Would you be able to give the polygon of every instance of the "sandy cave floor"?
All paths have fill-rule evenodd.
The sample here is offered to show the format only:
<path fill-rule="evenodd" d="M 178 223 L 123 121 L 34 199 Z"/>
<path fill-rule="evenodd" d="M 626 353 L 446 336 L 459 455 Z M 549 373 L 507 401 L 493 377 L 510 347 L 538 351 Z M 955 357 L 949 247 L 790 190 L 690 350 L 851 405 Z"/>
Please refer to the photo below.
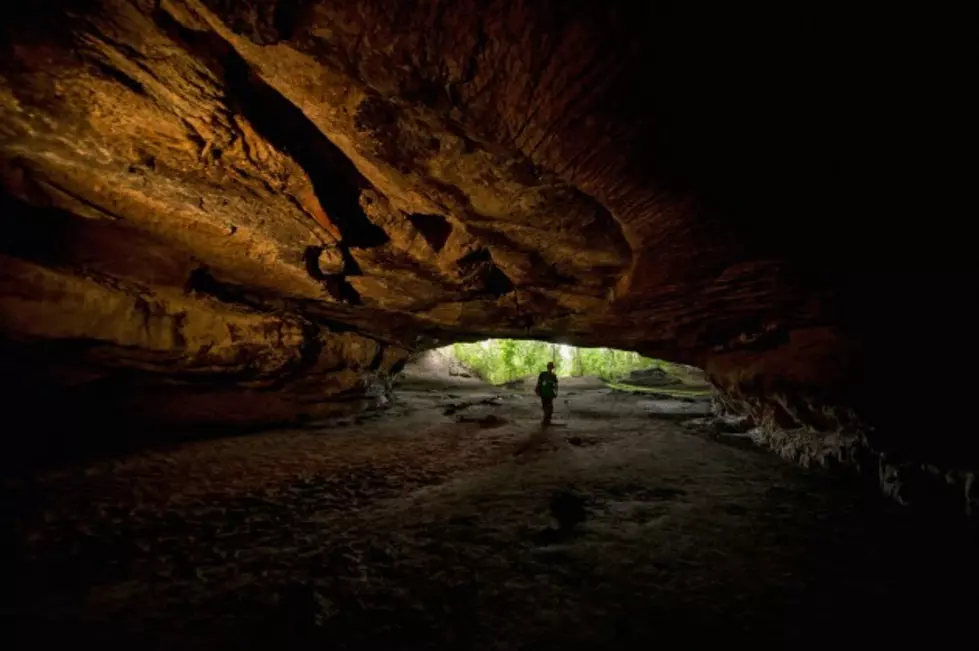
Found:
<path fill-rule="evenodd" d="M 12 602 L 4 609 L 8 625 L 19 628 L 21 644 L 35 648 L 66 641 L 145 649 L 297 648 L 350 649 L 646 649 L 659 642 L 690 649 L 711 641 L 802 645 L 954 639 L 976 627 L 976 557 L 965 541 L 944 537 L 878 496 L 839 477 L 797 468 L 762 451 L 722 445 L 679 425 L 675 416 L 650 415 L 650 396 L 615 392 L 587 380 L 566 383 L 555 414 L 564 425 L 541 431 L 538 407 L 526 388 L 495 388 L 475 381 L 410 378 L 401 383 L 395 405 L 384 413 L 316 427 L 194 442 L 69 467 L 5 487 L 14 520 Z M 559 530 L 550 505 L 581 499 L 584 520 L 569 531 Z"/>

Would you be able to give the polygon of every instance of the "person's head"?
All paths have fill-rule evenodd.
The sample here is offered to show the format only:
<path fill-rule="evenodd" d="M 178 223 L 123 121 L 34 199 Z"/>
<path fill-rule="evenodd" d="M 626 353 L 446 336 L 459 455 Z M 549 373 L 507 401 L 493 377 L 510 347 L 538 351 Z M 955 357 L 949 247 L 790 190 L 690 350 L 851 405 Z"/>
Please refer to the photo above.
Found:
<path fill-rule="evenodd" d="M 553 371 L 555 364 L 552 362 L 548 362 L 547 365 L 547 370 L 549 371 Z"/>

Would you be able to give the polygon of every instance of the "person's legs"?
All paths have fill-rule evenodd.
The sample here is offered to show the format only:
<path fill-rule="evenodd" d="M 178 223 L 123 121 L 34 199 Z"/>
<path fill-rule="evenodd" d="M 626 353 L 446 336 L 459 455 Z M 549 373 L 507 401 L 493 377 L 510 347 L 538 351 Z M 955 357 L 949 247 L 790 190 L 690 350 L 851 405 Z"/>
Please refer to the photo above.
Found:
<path fill-rule="evenodd" d="M 543 424 L 546 425 L 550 424 L 553 412 L 553 398 L 541 398 L 543 411 Z"/>

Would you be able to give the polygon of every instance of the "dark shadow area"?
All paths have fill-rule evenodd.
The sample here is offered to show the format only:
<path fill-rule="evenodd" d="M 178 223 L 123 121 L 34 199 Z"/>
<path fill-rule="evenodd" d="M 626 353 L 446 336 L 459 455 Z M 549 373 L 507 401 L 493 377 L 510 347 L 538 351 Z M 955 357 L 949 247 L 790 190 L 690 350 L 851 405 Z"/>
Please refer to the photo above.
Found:
<path fill-rule="evenodd" d="M 648 418 L 641 397 L 585 384 L 567 392 L 566 426 L 548 430 L 538 428 L 539 408 L 528 388 L 498 389 L 469 378 L 423 374 L 421 384 L 407 377 L 390 412 L 370 420 L 354 416 L 335 421 L 330 431 L 269 431 L 255 436 L 172 445 L 96 462 L 69 464 L 62 473 L 26 474 L 4 485 L 3 506 L 16 524 L 9 539 L 9 587 L 18 599 L 4 622 L 34 646 L 68 644 L 82 636 L 110 648 L 343 648 L 584 651 L 608 646 L 637 651 L 661 644 L 698 648 L 716 643 L 810 646 L 838 644 L 841 635 L 858 644 L 950 643 L 969 635 L 976 601 L 977 560 L 969 538 L 949 520 L 902 509 L 846 475 L 802 470 L 763 451 L 720 445 L 690 434 L 669 420 Z M 574 416 L 600 410 L 610 415 L 601 421 Z M 451 405 L 465 405 L 463 414 L 442 414 Z"/>
<path fill-rule="evenodd" d="M 210 424 L 178 426 L 150 416 L 130 401 L 134 392 L 155 392 L 159 400 L 166 401 L 166 393 L 175 393 L 172 387 L 147 385 L 138 373 L 116 369 L 100 369 L 106 376 L 72 386 L 65 385 L 73 373 L 94 375 L 100 373 L 98 368 L 71 363 L 101 346 L 95 341 L 61 341 L 56 343 L 32 344 L 2 340 L 0 346 L 3 396 L 0 400 L 0 410 L 4 415 L 3 455 L 0 472 L 6 476 L 77 463 L 87 460 L 131 453 L 158 445 L 171 444 L 196 438 L 219 436 L 242 432 L 248 428 Z M 25 347 L 32 349 L 29 356 L 24 354 Z M 267 422 L 262 428 L 276 424 Z"/>
<path fill-rule="evenodd" d="M 494 264 L 487 274 L 485 282 L 485 291 L 489 294 L 499 297 L 506 295 L 512 292 L 515 288 L 512 282 L 500 268 Z"/>
<path fill-rule="evenodd" d="M 416 214 L 409 214 L 408 219 L 422 235 L 431 247 L 436 253 L 441 251 L 452 231 L 452 226 L 445 217 L 438 215 Z"/>
<path fill-rule="evenodd" d="M 68 212 L 54 208 L 48 208 L 33 206 L 4 192 L 0 192 L 0 213 L 3 217 L 4 236 L 0 240 L 0 253 L 38 262 L 58 264 L 71 261 L 73 251 L 77 248 L 78 232 L 82 226 L 79 219 Z"/>
<path fill-rule="evenodd" d="M 324 248 L 311 246 L 306 248 L 303 257 L 306 271 L 312 278 L 321 282 L 329 294 L 335 299 L 348 305 L 355 306 L 362 304 L 362 300 L 358 292 L 345 278 L 349 275 L 361 275 L 359 268 L 347 249 L 343 251 L 344 260 L 342 270 L 338 273 L 325 273 L 320 266 L 319 258 Z"/>
<path fill-rule="evenodd" d="M 472 287 L 477 294 L 487 294 L 501 297 L 513 291 L 515 287 L 510 279 L 493 261 L 489 248 L 481 248 L 470 252 L 458 260 L 457 264 L 465 276 L 464 283 Z"/>
<path fill-rule="evenodd" d="M 299 357 L 267 378 L 255 365 L 243 364 L 238 368 L 212 369 L 175 364 L 172 355 L 131 349 L 89 339 L 29 340 L 0 337 L 0 412 L 3 418 L 3 453 L 0 457 L 0 476 L 15 476 L 177 445 L 188 441 L 219 439 L 282 427 L 299 427 L 313 419 L 371 412 L 387 403 L 382 391 L 359 386 L 325 396 L 312 378 L 313 390 L 295 381 L 318 362 L 322 344 L 310 324 Z M 204 269 L 196 275 L 205 290 L 213 280 Z M 379 363 L 380 352 L 370 366 Z M 215 291 L 225 291 L 219 283 Z"/>
<path fill-rule="evenodd" d="M 244 292 L 227 283 L 223 283 L 215 279 L 209 268 L 204 265 L 195 269 L 189 274 L 186 286 L 187 291 L 201 293 L 213 297 L 222 302 L 230 303 L 243 302 Z"/>
<path fill-rule="evenodd" d="M 132 380 L 140 379 L 132 374 L 119 374 L 109 380 L 74 389 L 64 389 L 49 381 L 18 377 L 15 383 L 0 383 L 6 395 L 0 402 L 0 411 L 5 415 L 3 442 L 4 452 L 0 466 L 0 479 L 7 480 L 39 472 L 63 470 L 80 464 L 123 457 L 148 451 L 161 451 L 195 441 L 218 440 L 257 434 L 280 428 L 305 427 L 312 419 L 299 402 L 291 410 L 248 422 L 235 422 L 214 418 L 209 423 L 196 413 L 189 422 L 180 419 L 186 403 L 199 403 L 210 394 L 215 409 L 226 412 L 244 400 L 254 400 L 262 396 L 246 396 L 229 385 L 227 392 L 213 386 L 206 392 L 194 387 L 148 386 L 134 387 Z M 385 403 L 358 395 L 331 397 L 331 411 L 319 410 L 316 418 L 367 415 Z M 152 403 L 133 399 L 134 390 L 154 395 Z"/>

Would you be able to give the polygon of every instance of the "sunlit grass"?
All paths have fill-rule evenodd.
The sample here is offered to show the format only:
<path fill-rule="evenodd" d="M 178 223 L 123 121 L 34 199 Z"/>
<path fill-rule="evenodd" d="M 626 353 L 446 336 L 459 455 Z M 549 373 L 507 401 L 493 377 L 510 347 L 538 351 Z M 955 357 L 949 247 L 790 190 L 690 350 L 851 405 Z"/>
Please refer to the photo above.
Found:
<path fill-rule="evenodd" d="M 637 392 L 650 393 L 680 397 L 696 397 L 709 396 L 711 392 L 709 388 L 658 388 L 646 387 L 611 381 L 607 381 L 606 385 L 613 390 L 629 392 Z"/>

